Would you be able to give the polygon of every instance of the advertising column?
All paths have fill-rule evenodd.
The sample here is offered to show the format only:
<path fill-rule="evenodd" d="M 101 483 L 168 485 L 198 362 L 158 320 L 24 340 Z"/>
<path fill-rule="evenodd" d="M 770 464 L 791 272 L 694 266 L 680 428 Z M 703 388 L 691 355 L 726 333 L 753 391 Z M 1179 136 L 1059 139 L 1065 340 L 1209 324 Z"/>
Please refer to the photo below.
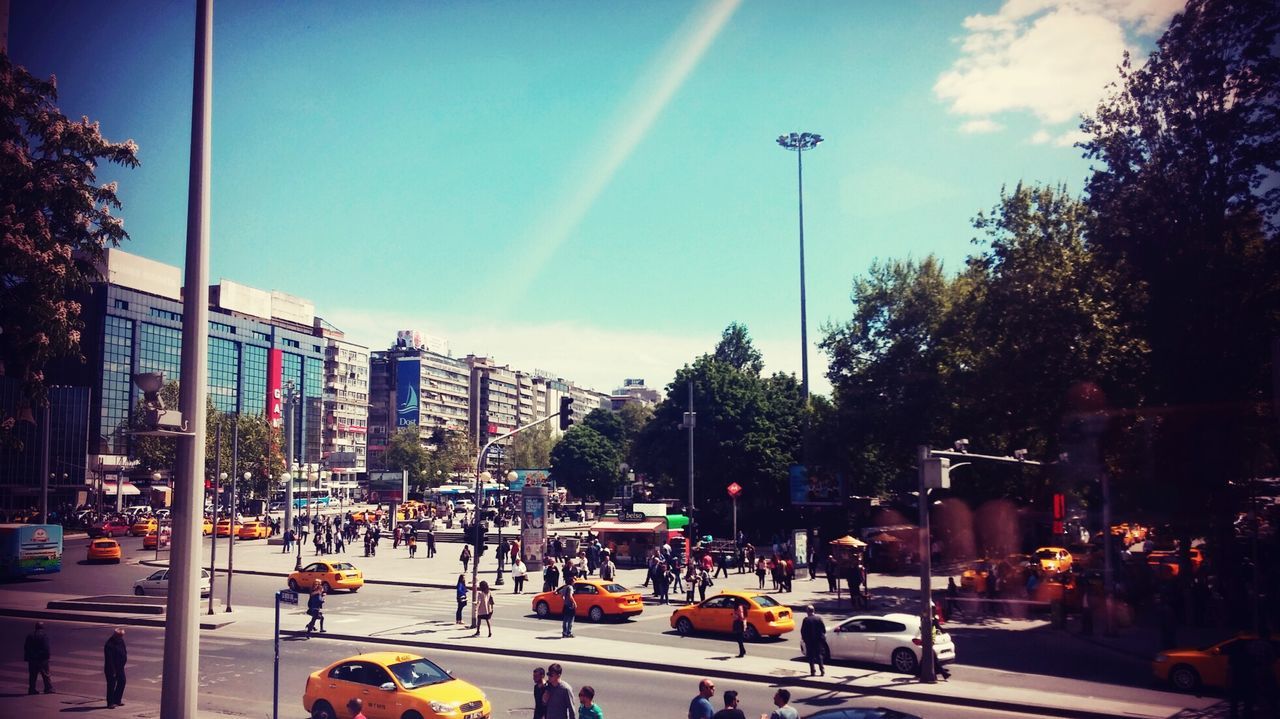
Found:
<path fill-rule="evenodd" d="M 548 495 L 546 487 L 527 484 L 521 491 L 521 550 L 529 570 L 542 569 L 545 558 L 547 534 L 546 526 Z"/>

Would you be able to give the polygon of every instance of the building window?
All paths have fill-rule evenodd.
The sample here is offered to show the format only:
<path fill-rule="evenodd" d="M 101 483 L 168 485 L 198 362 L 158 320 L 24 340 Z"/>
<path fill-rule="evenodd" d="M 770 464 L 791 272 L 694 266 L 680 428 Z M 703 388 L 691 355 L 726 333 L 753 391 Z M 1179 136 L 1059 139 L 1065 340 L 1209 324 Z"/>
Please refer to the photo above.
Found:
<path fill-rule="evenodd" d="M 103 342 L 102 398 L 99 430 L 107 452 L 117 454 L 127 454 L 127 437 L 124 433 L 129 417 L 131 394 L 131 362 L 133 321 L 108 315 L 105 319 Z"/>
<path fill-rule="evenodd" d="M 182 322 L 182 314 L 153 307 L 149 309 L 151 316 L 176 322 Z"/>
<path fill-rule="evenodd" d="M 296 348 L 300 348 L 300 343 L 296 340 L 286 338 L 282 338 L 281 343 L 285 346 Z"/>
<path fill-rule="evenodd" d="M 210 330 L 221 332 L 227 334 L 235 334 L 236 328 L 230 325 L 218 322 L 210 321 Z"/>
<path fill-rule="evenodd" d="M 118 299 L 113 300 L 113 307 L 116 309 L 129 310 L 129 303 L 126 301 Z"/>
<path fill-rule="evenodd" d="M 254 330 L 252 333 L 253 338 L 257 340 L 269 342 L 271 340 L 271 336 L 267 333 L 262 332 Z"/>

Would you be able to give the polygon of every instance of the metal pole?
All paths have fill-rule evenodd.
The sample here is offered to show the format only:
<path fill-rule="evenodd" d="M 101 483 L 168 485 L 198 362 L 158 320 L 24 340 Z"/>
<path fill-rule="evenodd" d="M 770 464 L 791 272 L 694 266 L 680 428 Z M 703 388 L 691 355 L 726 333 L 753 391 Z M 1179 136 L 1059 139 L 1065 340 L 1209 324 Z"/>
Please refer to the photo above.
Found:
<path fill-rule="evenodd" d="M 932 604 L 930 539 L 929 490 L 926 486 L 925 471 L 926 461 L 930 459 L 930 449 L 926 446 L 918 446 L 918 483 L 920 574 L 922 606 L 920 611 L 921 627 L 921 643 L 920 682 L 925 683 L 936 683 L 936 678 L 933 653 L 933 611 Z"/>
<path fill-rule="evenodd" d="M 167 717 L 196 716 L 199 681 L 198 643 L 199 563 L 201 544 L 201 522 L 199 480 L 204 476 L 208 358 L 208 275 L 212 93 L 212 26 L 213 0 L 198 0 L 194 49 L 192 132 L 182 338 L 180 406 L 189 434 L 177 438 L 177 470 L 170 570 L 170 587 L 168 592 L 160 716 Z"/>
<path fill-rule="evenodd" d="M 41 524 L 48 524 L 48 501 L 50 474 L 51 432 L 51 402 L 47 396 L 43 411 L 42 434 L 41 479 L 41 497 L 40 502 Z"/>
<path fill-rule="evenodd" d="M 215 467 L 212 484 L 214 532 L 211 537 L 211 551 L 210 562 L 211 588 L 207 612 L 208 616 L 213 614 L 216 578 L 216 556 L 217 538 L 216 534 L 218 525 L 221 470 L 221 418 L 219 418 L 215 430 Z M 233 539 L 236 531 L 234 515 L 229 515 L 229 540 Z M 159 534 L 157 540 L 157 548 L 159 545 Z"/>
<path fill-rule="evenodd" d="M 689 520 L 690 534 L 693 535 L 696 529 L 696 523 L 694 519 L 695 510 L 694 471 L 694 436 L 693 431 L 696 424 L 696 416 L 694 412 L 693 397 L 693 383 L 690 379 L 687 383 L 688 393 L 688 409 L 685 423 L 688 430 L 688 470 Z M 690 536 L 686 542 L 686 550 L 691 553 L 694 537 Z"/>
<path fill-rule="evenodd" d="M 799 247 L 800 253 L 800 300 L 802 351 L 802 403 L 807 406 L 809 395 L 809 380 L 807 356 L 807 328 L 804 238 L 803 205 L 803 180 L 802 163 L 803 147 L 796 147 L 798 178 Z"/>
<path fill-rule="evenodd" d="M 294 498 L 293 494 L 294 484 L 293 470 L 294 450 L 294 419 L 293 406 L 295 389 L 291 380 L 285 390 L 285 402 L 286 454 L 286 468 L 285 473 L 289 478 L 286 482 L 286 497 L 284 523 L 286 531 L 295 531 L 296 529 L 293 524 Z M 300 559 L 295 569 L 300 569 Z"/>
<path fill-rule="evenodd" d="M 1102 475 L 1104 550 L 1104 615 L 1103 630 L 1105 635 L 1110 636 L 1114 633 L 1113 610 L 1114 584 L 1114 575 L 1112 559 L 1113 539 L 1111 532 L 1111 505 L 1109 473 L 1104 471 Z"/>
<path fill-rule="evenodd" d="M 279 647 L 280 625 L 280 607 L 281 591 L 275 592 L 275 630 L 273 634 L 274 652 L 273 704 L 273 710 L 272 715 L 273 719 L 278 719 L 279 697 Z"/>
<path fill-rule="evenodd" d="M 478 629 L 478 609 L 477 605 L 478 589 L 478 567 L 480 556 L 481 535 L 478 529 L 481 504 L 483 495 L 483 483 L 481 472 L 487 453 L 492 442 L 483 447 L 479 453 L 476 466 L 476 484 L 475 495 L 477 503 L 471 526 L 472 536 L 471 619 L 471 628 Z"/>
<path fill-rule="evenodd" d="M 736 495 L 732 497 L 732 535 L 736 544 L 738 537 L 738 526 L 737 522 L 738 508 L 738 499 Z"/>
<path fill-rule="evenodd" d="M 232 460 L 230 509 L 233 520 L 236 515 L 237 505 L 236 493 L 238 474 L 238 424 L 239 412 L 233 415 L 233 451 Z M 226 591 L 225 612 L 232 612 L 232 588 L 233 566 L 234 538 L 229 538 L 228 549 L 228 569 L 226 581 Z M 216 545 L 216 528 L 212 540 Z"/>

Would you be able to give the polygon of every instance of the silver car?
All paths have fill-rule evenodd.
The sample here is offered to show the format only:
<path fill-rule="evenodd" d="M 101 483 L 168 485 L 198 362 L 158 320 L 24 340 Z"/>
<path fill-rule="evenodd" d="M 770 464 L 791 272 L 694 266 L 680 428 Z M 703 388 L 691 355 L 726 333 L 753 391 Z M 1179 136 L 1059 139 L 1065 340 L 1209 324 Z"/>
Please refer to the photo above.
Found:
<path fill-rule="evenodd" d="M 161 569 L 142 579 L 136 581 L 134 585 L 134 594 L 138 596 L 167 596 L 169 581 L 169 570 Z M 202 597 L 207 597 L 211 592 L 211 576 L 207 569 L 201 569 L 201 576 L 200 591 Z"/>

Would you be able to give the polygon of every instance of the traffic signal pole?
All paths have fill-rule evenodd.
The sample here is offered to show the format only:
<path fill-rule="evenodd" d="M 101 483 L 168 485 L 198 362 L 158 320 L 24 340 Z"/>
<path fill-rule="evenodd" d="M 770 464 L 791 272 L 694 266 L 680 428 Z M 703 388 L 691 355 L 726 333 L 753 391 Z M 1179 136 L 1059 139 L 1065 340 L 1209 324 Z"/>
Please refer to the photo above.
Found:
<path fill-rule="evenodd" d="M 566 428 L 573 420 L 565 421 L 572 404 L 572 398 L 562 398 L 561 412 L 546 417 L 526 425 L 518 427 L 510 432 L 499 436 L 485 444 L 479 452 L 476 465 L 476 513 L 473 525 L 471 541 L 473 554 L 471 586 L 471 628 L 478 628 L 477 620 L 478 610 L 477 604 L 478 590 L 478 566 L 480 558 L 480 549 L 484 534 L 479 529 L 479 511 L 483 494 L 483 486 L 482 473 L 485 459 L 490 449 L 496 444 L 521 432 L 549 421 L 558 417 L 561 418 L 561 429 Z"/>

